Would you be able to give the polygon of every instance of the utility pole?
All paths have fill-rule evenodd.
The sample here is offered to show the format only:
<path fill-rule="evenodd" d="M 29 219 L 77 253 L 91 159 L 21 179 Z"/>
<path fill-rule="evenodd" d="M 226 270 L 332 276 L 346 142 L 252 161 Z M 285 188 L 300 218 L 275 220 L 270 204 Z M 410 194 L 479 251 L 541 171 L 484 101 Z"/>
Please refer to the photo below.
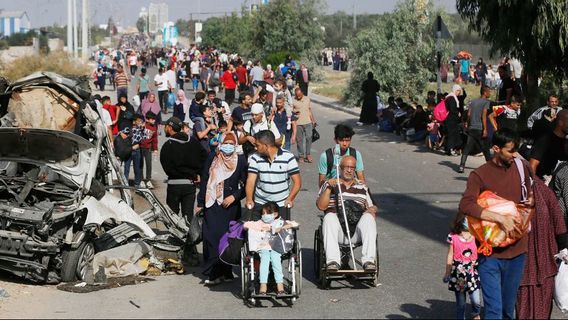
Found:
<path fill-rule="evenodd" d="M 441 78 L 441 49 L 442 27 L 442 19 L 440 15 L 438 15 L 436 21 L 436 40 L 437 62 L 437 93 L 439 94 L 442 92 L 441 87 L 442 83 Z"/>
<path fill-rule="evenodd" d="M 78 58 L 78 38 L 77 19 L 77 9 L 76 0 L 72 0 L 73 21 L 73 54 L 74 58 Z"/>
<path fill-rule="evenodd" d="M 88 8 L 88 0 L 82 0 L 82 39 L 81 37 L 82 43 L 82 59 L 85 63 L 88 59 L 88 33 L 89 29 L 88 16 L 89 9 Z"/>
<path fill-rule="evenodd" d="M 72 0 L 67 0 L 67 7 L 68 11 L 67 22 L 67 51 L 70 55 L 73 51 L 73 47 L 72 30 L 73 26 L 72 15 Z"/>
<path fill-rule="evenodd" d="M 357 22 L 356 15 L 355 2 L 353 5 L 353 30 L 354 32 L 357 28 Z"/>

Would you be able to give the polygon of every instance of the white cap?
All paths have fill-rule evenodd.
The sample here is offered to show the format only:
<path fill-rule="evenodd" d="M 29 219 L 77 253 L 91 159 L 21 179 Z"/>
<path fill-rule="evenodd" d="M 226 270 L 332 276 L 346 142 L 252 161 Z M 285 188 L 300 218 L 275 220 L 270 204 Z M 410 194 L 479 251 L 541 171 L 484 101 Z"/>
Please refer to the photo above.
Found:
<path fill-rule="evenodd" d="M 264 111 L 263 105 L 259 103 L 254 103 L 251 108 L 251 112 L 252 114 L 256 114 L 263 113 Z"/>

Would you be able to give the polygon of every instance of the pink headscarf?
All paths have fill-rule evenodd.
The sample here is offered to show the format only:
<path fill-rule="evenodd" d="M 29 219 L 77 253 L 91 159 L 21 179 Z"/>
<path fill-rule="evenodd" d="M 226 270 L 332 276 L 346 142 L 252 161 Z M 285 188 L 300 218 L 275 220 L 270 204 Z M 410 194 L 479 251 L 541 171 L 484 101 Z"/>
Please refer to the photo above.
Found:
<path fill-rule="evenodd" d="M 180 90 L 182 89 L 178 90 L 176 97 L 176 102 L 175 100 L 176 105 L 181 103 L 182 105 L 183 103 L 183 110 L 184 114 L 188 114 L 190 106 L 189 100 L 186 98 L 184 90 Z M 181 101 L 179 97 L 179 96 L 181 95 L 182 96 Z"/>
<path fill-rule="evenodd" d="M 209 169 L 209 177 L 207 184 L 205 199 L 205 208 L 210 208 L 216 201 L 218 205 L 221 205 L 223 201 L 224 181 L 233 175 L 236 170 L 238 161 L 238 156 L 236 152 L 229 156 L 226 155 L 218 151 Z M 231 143 L 235 145 L 237 144 L 237 137 L 233 132 L 229 132 L 222 135 L 221 143 Z"/>
<path fill-rule="evenodd" d="M 140 109 L 141 114 L 145 116 L 148 111 L 151 111 L 157 115 L 161 112 L 161 108 L 158 100 L 155 94 L 151 93 L 141 102 Z M 150 96 L 154 96 L 154 102 L 150 102 L 149 100 Z"/>

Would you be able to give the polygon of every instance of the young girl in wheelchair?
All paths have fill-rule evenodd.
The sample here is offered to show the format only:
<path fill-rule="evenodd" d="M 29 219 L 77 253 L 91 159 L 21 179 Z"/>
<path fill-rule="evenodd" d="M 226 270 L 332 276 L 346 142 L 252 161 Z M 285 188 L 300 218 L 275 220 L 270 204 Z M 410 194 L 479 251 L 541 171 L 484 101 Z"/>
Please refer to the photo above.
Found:
<path fill-rule="evenodd" d="M 271 266 L 276 284 L 277 295 L 285 294 L 283 280 L 282 262 L 281 260 L 282 254 L 288 251 L 292 248 L 294 239 L 291 229 L 299 225 L 293 221 L 285 221 L 279 216 L 278 205 L 273 202 L 268 202 L 262 208 L 262 215 L 260 220 L 246 222 L 243 227 L 248 230 L 248 243 L 250 252 L 257 252 L 260 257 L 259 277 L 260 283 L 259 294 L 263 295 L 267 293 L 267 287 L 269 272 L 269 266 Z"/>

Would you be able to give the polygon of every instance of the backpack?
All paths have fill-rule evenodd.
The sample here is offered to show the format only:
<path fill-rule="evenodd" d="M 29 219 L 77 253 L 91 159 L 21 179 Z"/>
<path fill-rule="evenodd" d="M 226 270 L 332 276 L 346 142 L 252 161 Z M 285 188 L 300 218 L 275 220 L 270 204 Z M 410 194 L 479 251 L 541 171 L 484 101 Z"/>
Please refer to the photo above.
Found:
<path fill-rule="evenodd" d="M 244 244 L 244 238 L 245 232 L 243 223 L 236 221 L 231 221 L 229 225 L 229 229 L 220 239 L 218 247 L 219 259 L 226 264 L 232 265 L 239 266 L 241 261 L 241 249 Z"/>
<path fill-rule="evenodd" d="M 446 119 L 449 113 L 447 109 L 445 99 L 443 99 L 436 105 L 433 111 L 434 118 L 438 121 L 443 123 Z"/>
<path fill-rule="evenodd" d="M 333 152 L 332 148 L 330 148 L 325 151 L 326 153 L 327 169 L 326 176 L 328 176 L 331 174 L 334 162 Z M 353 156 L 357 161 L 357 153 L 355 148 L 350 147 L 348 148 L 349 152 L 349 155 Z"/>

